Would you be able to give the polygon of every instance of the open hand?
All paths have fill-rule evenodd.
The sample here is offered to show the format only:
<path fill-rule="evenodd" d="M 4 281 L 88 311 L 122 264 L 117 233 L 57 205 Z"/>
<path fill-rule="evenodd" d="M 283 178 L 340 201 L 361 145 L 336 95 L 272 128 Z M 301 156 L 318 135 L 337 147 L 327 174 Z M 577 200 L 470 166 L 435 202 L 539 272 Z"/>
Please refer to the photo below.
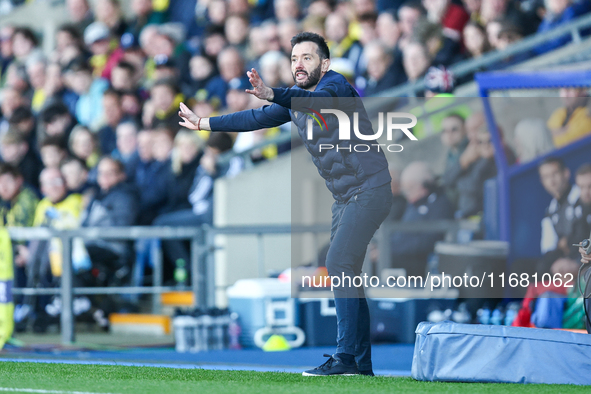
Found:
<path fill-rule="evenodd" d="M 184 120 L 181 122 L 179 122 L 180 125 L 186 128 L 193 130 L 198 130 L 199 117 L 194 113 L 182 102 L 180 104 L 180 110 L 177 114 Z"/>
<path fill-rule="evenodd" d="M 252 85 L 254 89 L 246 89 L 245 92 L 253 95 L 260 99 L 267 100 L 272 100 L 274 96 L 273 90 L 265 85 L 258 73 L 253 67 L 250 72 L 248 70 L 247 74 L 249 81 Z"/>

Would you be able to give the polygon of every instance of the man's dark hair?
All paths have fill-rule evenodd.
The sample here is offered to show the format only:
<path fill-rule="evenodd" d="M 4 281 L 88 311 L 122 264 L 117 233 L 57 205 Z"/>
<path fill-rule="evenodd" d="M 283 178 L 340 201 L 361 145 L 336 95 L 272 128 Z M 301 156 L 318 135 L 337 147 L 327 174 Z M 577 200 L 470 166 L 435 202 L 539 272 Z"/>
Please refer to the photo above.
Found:
<path fill-rule="evenodd" d="M 591 174 L 591 163 L 585 163 L 578 168 L 576 172 L 576 176 L 586 175 L 587 174 Z"/>
<path fill-rule="evenodd" d="M 179 88 L 176 82 L 173 78 L 163 78 L 165 79 L 160 79 L 155 82 L 152 86 L 152 88 L 154 88 L 158 86 L 165 86 L 167 87 L 176 94 L 180 93 L 179 92 Z"/>
<path fill-rule="evenodd" d="M 132 63 L 125 61 L 119 61 L 116 66 L 118 68 L 119 68 L 123 69 L 127 71 L 131 74 L 133 75 L 135 72 L 136 68 Z"/>
<path fill-rule="evenodd" d="M 408 0 L 403 3 L 398 9 L 398 13 L 400 13 L 400 10 L 405 7 L 408 8 L 414 9 L 418 11 L 419 11 L 420 15 L 426 15 L 427 13 L 420 0 Z"/>
<path fill-rule="evenodd" d="M 330 52 L 326 42 L 324 38 L 316 33 L 308 32 L 302 32 L 294 36 L 291 40 L 291 44 L 292 48 L 296 45 L 303 42 L 312 42 L 317 44 L 318 48 L 317 52 L 321 60 L 328 59 L 330 58 Z"/>
<path fill-rule="evenodd" d="M 63 138 L 59 136 L 49 136 L 44 139 L 40 145 L 40 149 L 50 146 L 54 146 L 62 150 L 66 151 L 67 149 L 66 144 Z"/>
<path fill-rule="evenodd" d="M 104 161 L 107 160 L 111 161 L 115 166 L 120 174 L 125 174 L 125 165 L 119 160 L 111 156 L 107 155 L 104 156 L 103 155 L 99 161 L 99 164 Z"/>
<path fill-rule="evenodd" d="M 210 134 L 210 136 L 207 142 L 207 146 L 218 149 L 220 152 L 224 152 L 228 151 L 232 149 L 233 143 L 232 137 L 228 133 L 222 132 L 215 132 Z"/>
<path fill-rule="evenodd" d="M 557 157 L 549 157 L 545 159 L 538 165 L 538 169 L 547 164 L 556 164 L 559 166 L 560 170 L 564 170 L 568 168 L 567 167 L 562 159 Z"/>
<path fill-rule="evenodd" d="M 69 65 L 68 63 L 67 71 L 72 72 L 85 72 L 91 74 L 93 70 L 89 63 L 83 58 L 75 58 Z"/>
<path fill-rule="evenodd" d="M 82 36 L 76 25 L 67 23 L 69 24 L 64 24 L 59 27 L 58 32 L 65 32 L 69 34 L 76 42 L 76 44 L 78 44 L 82 42 Z"/>
<path fill-rule="evenodd" d="M 81 167 L 87 171 L 89 170 L 87 165 L 84 160 L 81 159 L 75 156 L 69 156 L 62 160 L 60 164 L 60 168 L 63 166 L 68 164 L 74 162 L 78 163 Z"/>
<path fill-rule="evenodd" d="M 119 103 L 121 99 L 121 94 L 118 90 L 111 88 L 107 88 L 103 93 L 103 97 L 110 96 L 112 96 L 116 98 Z"/>
<path fill-rule="evenodd" d="M 28 106 L 18 106 L 14 111 L 9 120 L 9 123 L 15 125 L 28 120 L 34 119 L 34 116 L 31 110 Z"/>
<path fill-rule="evenodd" d="M 28 40 L 32 42 L 34 47 L 38 46 L 38 40 L 34 32 L 30 28 L 24 27 L 18 27 L 17 29 L 16 27 L 12 36 L 14 38 L 17 34 L 21 34 L 22 35 Z"/>
<path fill-rule="evenodd" d="M 20 171 L 17 167 L 7 163 L 0 163 L 0 176 L 8 174 L 15 178 L 23 177 Z"/>
<path fill-rule="evenodd" d="M 56 120 L 56 118 L 66 115 L 70 114 L 68 109 L 66 105 L 61 102 L 57 102 L 49 106 L 43 111 L 41 115 L 41 119 L 43 123 L 51 123 Z"/>

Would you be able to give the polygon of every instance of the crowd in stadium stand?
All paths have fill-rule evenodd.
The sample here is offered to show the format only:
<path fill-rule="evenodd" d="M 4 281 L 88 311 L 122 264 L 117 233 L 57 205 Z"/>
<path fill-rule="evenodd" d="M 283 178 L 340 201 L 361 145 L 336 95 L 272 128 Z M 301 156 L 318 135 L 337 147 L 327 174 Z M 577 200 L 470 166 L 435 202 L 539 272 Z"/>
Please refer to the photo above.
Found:
<path fill-rule="evenodd" d="M 243 91 L 250 86 L 244 72 L 254 66 L 269 87 L 293 86 L 290 64 L 291 38 L 300 31 L 313 31 L 327 37 L 333 69 L 345 75 L 362 96 L 375 95 L 403 83 L 427 78 L 427 95 L 450 92 L 455 84 L 446 68 L 459 61 L 480 56 L 491 50 L 501 50 L 520 38 L 564 24 L 589 10 L 589 1 L 549 0 L 546 6 L 537 0 L 445 0 L 257 1 L 236 0 L 180 1 L 131 0 L 131 18 L 125 18 L 118 0 L 66 0 L 70 23 L 58 27 L 52 53 L 41 51 L 38 33 L 26 27 L 3 25 L 0 29 L 0 72 L 2 91 L 0 126 L 0 199 L 4 226 L 49 226 L 62 229 L 89 226 L 165 225 L 212 223 L 213 181 L 219 176 L 234 176 L 243 165 L 238 158 L 220 165 L 218 156 L 231 150 L 239 152 L 286 131 L 290 128 L 267 129 L 237 135 L 180 130 L 177 112 L 182 100 L 198 115 L 203 117 L 260 107 L 264 103 Z M 418 201 L 444 205 L 430 212 L 455 212 L 455 218 L 466 218 L 482 210 L 482 183 L 496 173 L 488 133 L 482 132 L 483 116 L 477 114 L 468 119 L 460 115 L 445 118 L 441 143 L 450 150 L 442 185 L 436 185 L 429 170 L 419 162 L 403 172 L 396 219 L 415 220 L 422 215 Z M 74 242 L 74 266 L 81 284 L 108 285 L 128 276 L 131 249 L 126 242 Z M 524 126 L 518 159 L 524 161 L 582 136 L 590 128 L 584 92 L 564 93 L 572 99 L 552 116 L 546 129 L 544 121 L 537 125 L 540 135 L 546 133 L 545 145 L 531 148 L 531 125 Z M 52 287 L 61 273 L 61 248 L 57 240 L 16 244 L 17 286 L 36 281 Z M 561 38 L 489 67 L 496 70 L 559 47 L 570 40 Z M 170 241 L 163 244 L 168 261 L 189 260 L 184 244 Z M 272 158 L 290 149 L 288 145 L 271 145 L 252 154 L 255 161 Z M 433 199 L 431 186 L 437 189 L 438 202 Z M 423 179 L 419 186 L 404 180 Z M 414 244 L 407 239 L 409 254 Z M 424 245 L 414 245 L 424 253 Z"/>

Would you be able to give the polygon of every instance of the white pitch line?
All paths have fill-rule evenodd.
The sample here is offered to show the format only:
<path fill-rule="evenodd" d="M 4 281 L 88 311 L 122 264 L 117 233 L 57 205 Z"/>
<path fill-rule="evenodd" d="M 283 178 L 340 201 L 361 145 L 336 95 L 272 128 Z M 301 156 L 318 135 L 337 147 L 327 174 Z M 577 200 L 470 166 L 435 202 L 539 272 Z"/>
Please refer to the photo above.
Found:
<path fill-rule="evenodd" d="M 24 392 L 28 393 L 51 394 L 113 394 L 111 393 L 98 393 L 90 392 L 72 391 L 50 390 L 39 389 L 19 388 L 14 388 L 0 387 L 0 391 L 9 392 Z"/>

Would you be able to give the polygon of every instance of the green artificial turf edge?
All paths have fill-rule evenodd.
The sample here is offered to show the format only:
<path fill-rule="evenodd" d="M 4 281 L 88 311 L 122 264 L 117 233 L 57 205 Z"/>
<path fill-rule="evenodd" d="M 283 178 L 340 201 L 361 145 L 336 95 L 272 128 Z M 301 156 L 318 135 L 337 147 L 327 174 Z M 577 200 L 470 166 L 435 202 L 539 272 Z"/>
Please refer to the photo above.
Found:
<path fill-rule="evenodd" d="M 199 369 L 185 369 L 107 365 L 58 364 L 19 362 L 0 362 L 0 388 L 17 388 L 90 392 L 97 393 L 127 393 L 131 394 L 168 393 L 259 393 L 272 394 L 308 392 L 313 393 L 455 393 L 463 392 L 468 393 L 589 393 L 589 387 L 568 385 L 534 385 L 512 384 L 420 382 L 407 377 L 368 377 L 364 376 L 344 377 L 304 377 L 298 374 L 271 372 L 237 371 L 223 371 Z"/>

